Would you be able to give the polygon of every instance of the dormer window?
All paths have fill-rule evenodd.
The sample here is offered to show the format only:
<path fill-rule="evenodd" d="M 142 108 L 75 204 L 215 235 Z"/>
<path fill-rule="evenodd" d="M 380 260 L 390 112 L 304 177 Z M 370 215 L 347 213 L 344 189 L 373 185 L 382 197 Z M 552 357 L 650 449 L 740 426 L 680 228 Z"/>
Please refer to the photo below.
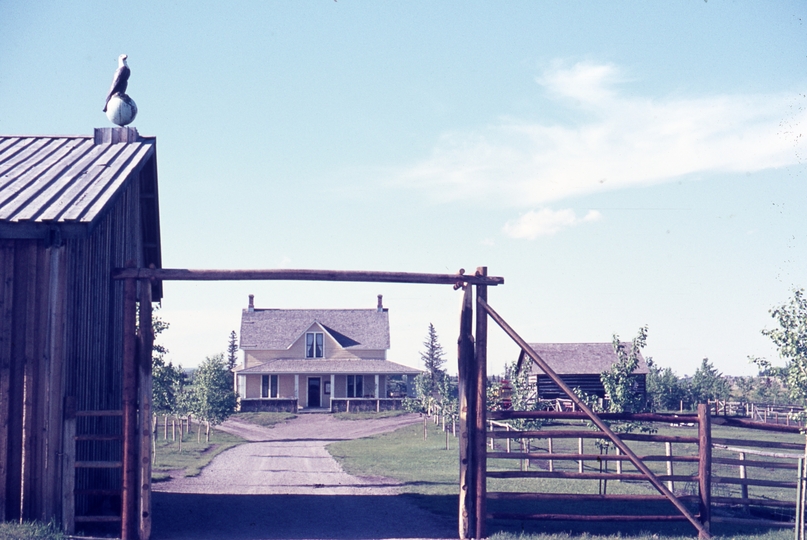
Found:
<path fill-rule="evenodd" d="M 323 333 L 315 332 L 306 333 L 306 358 L 322 358 L 324 355 L 324 338 Z"/>

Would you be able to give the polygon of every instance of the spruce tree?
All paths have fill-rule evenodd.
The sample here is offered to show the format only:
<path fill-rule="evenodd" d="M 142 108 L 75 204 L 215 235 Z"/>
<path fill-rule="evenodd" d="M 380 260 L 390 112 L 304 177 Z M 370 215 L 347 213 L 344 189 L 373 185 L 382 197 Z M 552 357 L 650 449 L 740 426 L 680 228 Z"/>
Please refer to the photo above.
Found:
<path fill-rule="evenodd" d="M 236 331 L 232 330 L 229 336 L 229 340 L 227 350 L 227 361 L 229 370 L 232 371 L 237 363 L 237 354 L 238 350 L 237 337 Z"/>
<path fill-rule="evenodd" d="M 429 323 L 427 339 L 423 343 L 425 349 L 421 354 L 421 358 L 427 371 L 431 377 L 432 389 L 436 386 L 438 380 L 440 380 L 445 374 L 442 368 L 446 361 L 442 347 L 439 342 L 433 323 Z"/>

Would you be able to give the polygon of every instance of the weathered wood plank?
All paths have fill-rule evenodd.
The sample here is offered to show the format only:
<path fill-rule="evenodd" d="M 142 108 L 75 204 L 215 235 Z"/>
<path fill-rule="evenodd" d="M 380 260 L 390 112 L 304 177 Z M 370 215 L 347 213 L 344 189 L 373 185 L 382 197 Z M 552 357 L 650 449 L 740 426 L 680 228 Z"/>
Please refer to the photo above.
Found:
<path fill-rule="evenodd" d="M 76 447 L 75 443 L 77 422 L 75 414 L 76 400 L 74 396 L 64 398 L 63 450 L 62 459 L 62 525 L 66 533 L 71 534 L 75 533 L 75 511 Z"/>
<path fill-rule="evenodd" d="M 139 424 L 138 428 L 140 445 L 139 450 L 140 477 L 139 488 L 139 540 L 149 540 L 151 533 L 152 517 L 151 487 L 152 451 L 152 431 L 151 427 L 152 411 L 152 352 L 154 337 L 152 329 L 152 289 L 150 281 L 145 280 L 140 282 L 139 316 L 139 346 L 140 354 L 138 374 L 139 378 Z"/>
<path fill-rule="evenodd" d="M 43 377 L 45 404 L 42 412 L 44 421 L 43 450 L 44 471 L 42 479 L 43 519 L 51 519 L 61 514 L 61 488 L 60 470 L 63 422 L 64 331 L 66 306 L 66 260 L 64 256 L 64 247 L 54 245 L 47 249 L 45 255 L 48 260 L 47 319 L 47 338 Z"/>
<path fill-rule="evenodd" d="M 780 487 L 779 488 L 795 489 L 797 486 L 797 482 L 792 482 L 768 480 L 733 477 L 711 476 L 711 483 L 751 486 Z"/>
<path fill-rule="evenodd" d="M 699 508 L 700 518 L 703 528 L 699 532 L 699 538 L 704 539 L 709 538 L 711 510 L 711 499 L 712 469 L 711 465 L 712 453 L 711 426 L 710 422 L 711 418 L 709 409 L 707 404 L 701 403 L 698 406 L 698 414 L 699 418 L 698 427 L 698 435 L 699 441 L 698 445 L 699 453 L 698 475 L 699 489 Z"/>
<path fill-rule="evenodd" d="M 134 268 L 132 269 L 116 269 L 113 273 L 113 279 L 153 279 L 163 281 L 216 281 L 239 280 L 273 280 L 371 282 L 406 283 L 441 284 L 454 285 L 458 283 L 479 284 L 490 286 L 504 284 L 504 277 L 482 276 L 396 272 L 390 272 L 288 269 L 250 270 L 203 270 Z"/>
<path fill-rule="evenodd" d="M 459 538 L 463 539 L 472 538 L 475 520 L 474 509 L 474 493 L 473 472 L 470 467 L 470 457 L 473 452 L 473 437 L 472 422 L 470 417 L 473 407 L 473 370 L 474 348 L 472 329 L 473 308 L 472 303 L 472 286 L 465 285 L 460 320 L 460 334 L 458 340 L 458 381 L 459 439 L 459 462 L 460 466 L 459 485 Z"/>
<path fill-rule="evenodd" d="M 136 281 L 128 278 L 124 283 L 123 340 L 123 428 L 124 434 L 123 467 L 122 518 L 121 540 L 133 540 L 138 537 L 139 521 L 137 514 L 137 508 L 140 490 L 138 488 L 138 459 L 139 439 L 137 435 L 137 368 L 139 361 L 137 354 L 136 325 Z"/>
<path fill-rule="evenodd" d="M 576 439 L 580 438 L 587 439 L 608 439 L 609 437 L 605 432 L 582 429 L 580 430 L 548 430 L 526 431 L 495 431 L 488 433 L 488 436 L 499 439 L 515 438 L 556 439 Z M 653 442 L 667 442 L 696 444 L 699 440 L 695 437 L 687 437 L 643 434 L 631 433 L 619 434 L 621 440 L 627 440 Z"/>
<path fill-rule="evenodd" d="M 519 471 L 510 470 L 506 471 L 488 471 L 487 476 L 491 478 L 558 478 L 592 480 L 619 480 L 642 481 L 649 481 L 645 474 L 625 473 L 620 474 L 616 473 L 584 472 L 574 472 L 556 471 L 552 472 L 544 471 Z M 697 480 L 697 475 L 658 475 L 657 478 L 663 481 L 692 482 Z"/>
<path fill-rule="evenodd" d="M 661 495 L 615 495 L 581 494 L 517 492 L 488 492 L 488 499 L 505 500 L 538 501 L 560 501 L 589 502 L 609 502 L 613 501 L 634 502 L 669 502 L 667 498 Z"/>
<path fill-rule="evenodd" d="M 570 411 L 492 411 L 488 413 L 489 418 L 495 420 L 518 419 L 588 419 L 587 415 L 583 412 L 579 411 L 574 412 Z M 697 415 L 681 415 L 650 413 L 599 413 L 600 418 L 607 420 L 632 420 L 650 422 L 677 423 L 694 423 L 698 421 Z"/>
<path fill-rule="evenodd" d="M 772 461 L 751 460 L 727 458 L 718 458 L 712 457 L 712 464 L 719 464 L 734 465 L 744 467 L 752 467 L 774 469 L 795 469 L 796 467 L 795 463 L 776 462 Z M 789 455 L 791 460 L 793 455 Z"/>
<path fill-rule="evenodd" d="M 718 445 L 744 447 L 771 448 L 785 449 L 804 450 L 804 444 L 796 443 L 791 443 L 779 441 L 766 441 L 746 439 L 720 438 L 711 438 L 712 445 Z"/>
<path fill-rule="evenodd" d="M 14 240 L 0 240 L 0 521 L 6 521 L 6 511 L 9 449 L 10 443 L 9 435 L 10 419 L 10 388 L 12 353 L 11 343 L 12 339 L 14 271 Z"/>
<path fill-rule="evenodd" d="M 746 418 L 722 416 L 717 416 L 712 418 L 712 423 L 716 425 L 725 425 L 735 427 L 739 427 L 758 430 L 788 433 L 799 433 L 801 429 L 799 426 L 792 426 L 773 424 L 768 424 L 763 422 L 759 422 Z"/>
<path fill-rule="evenodd" d="M 638 522 L 642 521 L 671 522 L 676 522 L 687 521 L 686 517 L 680 514 L 664 515 L 624 515 L 626 514 L 612 515 L 578 514 L 530 514 L 508 513 L 497 512 L 488 515 L 492 519 L 525 520 L 556 521 L 571 521 L 575 522 L 579 521 L 592 522 Z"/>
<path fill-rule="evenodd" d="M 475 419 L 473 447 L 474 451 L 473 458 L 475 493 L 474 494 L 476 502 L 475 507 L 476 521 L 474 534 L 476 539 L 481 539 L 486 536 L 485 523 L 487 515 L 486 502 L 487 479 L 486 475 L 487 465 L 486 455 L 487 449 L 486 427 L 487 397 L 487 346 L 488 314 L 481 306 L 487 301 L 487 286 L 483 284 L 476 284 L 476 320 L 475 343 L 475 395 L 474 399 Z M 487 276 L 487 267 L 478 267 L 474 276 L 483 277 Z"/>
<path fill-rule="evenodd" d="M 487 452 L 488 459 L 515 459 L 548 460 L 577 461 L 581 459 L 587 461 L 630 461 L 630 457 L 620 454 L 567 454 L 532 452 L 528 453 L 524 452 Z M 665 462 L 669 461 L 684 462 L 698 462 L 698 456 L 672 456 L 668 457 L 663 455 L 649 455 L 645 456 L 638 456 L 642 461 L 649 462 Z"/>

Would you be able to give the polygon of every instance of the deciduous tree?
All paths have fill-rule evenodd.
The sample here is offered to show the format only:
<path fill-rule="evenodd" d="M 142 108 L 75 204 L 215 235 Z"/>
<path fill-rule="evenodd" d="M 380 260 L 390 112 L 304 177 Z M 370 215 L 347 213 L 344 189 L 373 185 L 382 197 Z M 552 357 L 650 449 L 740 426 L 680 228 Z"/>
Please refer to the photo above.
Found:
<path fill-rule="evenodd" d="M 614 334 L 612 344 L 618 359 L 609 370 L 603 372 L 600 377 L 608 398 L 608 411 L 618 413 L 626 412 L 631 413 L 639 412 L 644 409 L 645 399 L 638 389 L 637 380 L 634 372 L 638 366 L 641 349 L 646 345 L 647 333 L 647 326 L 639 328 L 639 332 L 629 345 L 620 341 L 618 336 Z"/>
<path fill-rule="evenodd" d="M 234 412 L 236 404 L 236 395 L 233 388 L 232 375 L 225 363 L 224 355 L 220 353 L 216 355 L 207 357 L 198 368 L 194 375 L 194 386 L 192 404 L 192 413 L 207 424 L 206 437 L 209 443 L 210 426 L 219 424 L 225 420 Z"/>
<path fill-rule="evenodd" d="M 705 403 L 710 400 L 723 399 L 727 399 L 730 394 L 730 386 L 725 378 L 712 364 L 707 358 L 704 358 L 690 381 L 689 392 L 693 403 Z"/>
<path fill-rule="evenodd" d="M 788 303 L 774 308 L 770 311 L 771 315 L 778 323 L 780 327 L 770 330 L 762 330 L 763 334 L 771 339 L 777 347 L 780 357 L 787 361 L 782 373 L 788 392 L 792 399 L 803 405 L 807 402 L 807 298 L 805 298 L 803 289 L 797 289 Z M 772 369 L 768 362 L 767 368 Z"/>

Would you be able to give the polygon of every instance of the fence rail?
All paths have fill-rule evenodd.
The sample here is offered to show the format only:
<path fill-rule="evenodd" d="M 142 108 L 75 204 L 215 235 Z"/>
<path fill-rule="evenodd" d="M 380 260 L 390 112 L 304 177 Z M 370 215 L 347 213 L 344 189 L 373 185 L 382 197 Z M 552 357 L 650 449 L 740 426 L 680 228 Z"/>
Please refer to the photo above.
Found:
<path fill-rule="evenodd" d="M 745 438 L 709 437 L 709 452 L 703 452 L 703 437 L 634 433 L 622 433 L 619 438 L 640 445 L 639 458 L 649 466 L 662 467 L 655 475 L 679 500 L 691 503 L 702 501 L 704 497 L 675 489 L 677 485 L 685 490 L 704 484 L 718 495 L 710 498 L 709 505 L 740 508 L 767 507 L 785 517 L 798 508 L 797 500 L 803 500 L 805 495 L 787 496 L 799 488 L 801 483 L 795 461 L 805 457 L 805 443 Z M 608 495 L 607 481 L 647 481 L 647 477 L 633 466 L 629 457 L 618 451 L 614 453 L 584 451 L 584 441 L 608 439 L 604 432 L 586 428 L 555 427 L 546 429 L 516 430 L 508 421 L 523 419 L 579 420 L 584 415 L 580 412 L 553 409 L 540 411 L 490 411 L 487 436 L 490 445 L 487 477 L 495 479 L 561 479 L 600 482 L 600 494 L 525 493 L 500 491 L 487 493 L 489 499 L 517 501 L 667 501 L 666 497 L 659 495 Z M 590 520 L 605 521 L 667 521 L 686 520 L 682 515 L 626 516 L 622 515 L 584 516 L 546 513 L 520 514 L 493 511 L 487 517 L 502 519 Z M 612 420 L 637 420 L 683 426 L 699 423 L 695 415 L 665 415 L 652 413 L 640 415 L 602 414 L 601 418 Z M 720 516 L 720 522 L 792 527 L 795 522 L 753 519 L 743 516 Z M 508 460 L 521 460 L 521 470 L 505 469 Z M 779 426 L 782 432 L 793 432 L 793 426 Z M 510 448 L 511 441 L 520 442 L 520 449 Z M 577 470 L 561 465 L 576 462 Z M 758 428 L 769 430 L 777 428 L 769 424 Z M 608 463 L 616 465 L 616 471 L 608 471 Z M 571 440 L 577 440 L 577 451 L 570 445 Z M 749 477 L 749 471 L 760 471 L 753 478 Z M 749 489 L 758 491 L 755 496 L 749 496 Z M 772 489 L 780 498 L 772 498 Z"/>

